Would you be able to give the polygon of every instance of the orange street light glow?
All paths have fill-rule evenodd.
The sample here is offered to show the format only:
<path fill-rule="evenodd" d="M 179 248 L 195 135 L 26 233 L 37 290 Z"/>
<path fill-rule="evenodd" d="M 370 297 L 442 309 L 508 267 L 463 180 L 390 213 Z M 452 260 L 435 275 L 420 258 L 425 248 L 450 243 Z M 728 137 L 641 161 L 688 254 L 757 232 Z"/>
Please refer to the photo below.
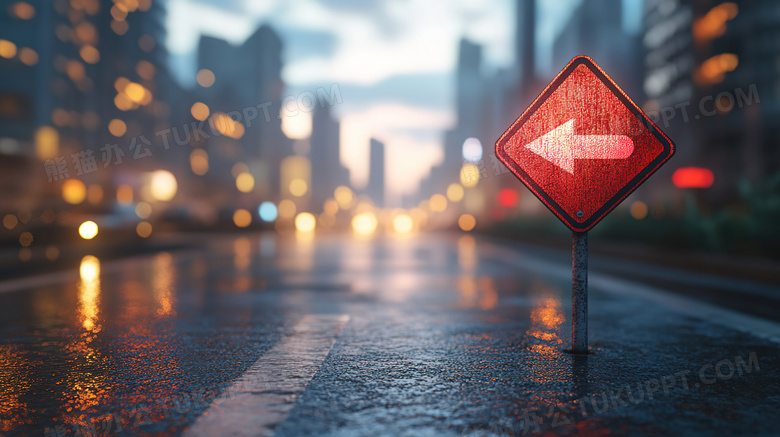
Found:
<path fill-rule="evenodd" d="M 206 88 L 211 87 L 215 82 L 215 74 L 210 70 L 206 69 L 202 69 L 197 72 L 196 79 L 199 85 Z"/>
<path fill-rule="evenodd" d="M 57 130 L 49 126 L 42 126 L 36 130 L 34 137 L 36 155 L 43 160 L 54 158 L 59 152 L 59 134 Z"/>
<path fill-rule="evenodd" d="M 82 281 L 92 281 L 98 278 L 100 274 L 100 264 L 98 258 L 91 255 L 85 255 L 82 259 L 79 270 L 80 277 Z"/>
<path fill-rule="evenodd" d="M 39 57 L 38 53 L 34 50 L 28 47 L 24 47 L 19 50 L 18 56 L 21 62 L 28 66 L 33 66 L 38 63 Z"/>
<path fill-rule="evenodd" d="M 136 231 L 137 235 L 138 235 L 143 238 L 147 238 L 151 235 L 152 231 L 152 225 L 145 221 L 143 221 L 137 224 Z"/>
<path fill-rule="evenodd" d="M 403 234 L 411 232 L 413 228 L 413 221 L 411 217 L 407 214 L 398 214 L 393 220 L 393 227 L 396 232 Z"/>
<path fill-rule="evenodd" d="M 135 103 L 140 103 L 143 101 L 147 91 L 143 86 L 137 83 L 131 82 L 125 86 L 123 91 L 126 96 Z"/>
<path fill-rule="evenodd" d="M 176 195 L 177 189 L 177 182 L 175 176 L 170 172 L 166 170 L 157 170 L 152 173 L 150 187 L 152 196 L 155 200 L 162 201 L 169 201 Z"/>
<path fill-rule="evenodd" d="M 281 218 L 286 218 L 288 219 L 294 217 L 297 209 L 296 205 L 293 201 L 288 199 L 284 199 L 279 203 L 278 208 L 278 216 Z"/>
<path fill-rule="evenodd" d="M 190 111 L 192 116 L 196 119 L 202 121 L 207 119 L 210 114 L 210 110 L 208 106 L 204 103 L 200 102 L 195 102 L 191 107 Z"/>
<path fill-rule="evenodd" d="M 338 211 L 339 210 L 339 206 L 338 202 L 334 199 L 327 199 L 323 206 L 323 212 L 324 212 L 329 215 L 335 215 Z"/>
<path fill-rule="evenodd" d="M 87 189 L 87 201 L 91 204 L 96 204 L 100 203 L 103 198 L 104 192 L 102 186 L 97 184 L 91 184 Z"/>
<path fill-rule="evenodd" d="M 648 212 L 648 208 L 647 204 L 641 201 L 634 201 L 630 206 L 629 210 L 630 214 L 634 219 L 638 220 L 642 220 L 647 217 Z"/>
<path fill-rule="evenodd" d="M 463 199 L 464 195 L 464 190 L 461 185 L 456 183 L 451 183 L 448 187 L 446 191 L 446 195 L 448 199 L 452 202 L 459 202 Z"/>
<path fill-rule="evenodd" d="M 113 136 L 120 137 L 125 134 L 127 130 L 127 126 L 125 122 L 119 119 L 112 119 L 109 123 L 108 127 L 109 131 Z"/>
<path fill-rule="evenodd" d="M 251 224 L 252 220 L 252 214 L 248 210 L 244 209 L 239 209 L 234 212 L 233 219 L 235 225 L 242 228 L 247 227 Z"/>
<path fill-rule="evenodd" d="M 297 215 L 295 219 L 295 226 L 297 231 L 304 232 L 310 232 L 314 231 L 316 224 L 316 219 L 312 213 L 304 212 Z"/>
<path fill-rule="evenodd" d="M 32 19 L 35 15 L 35 9 L 29 2 L 19 1 L 12 5 L 11 9 L 14 15 L 18 18 L 24 20 L 28 20 Z"/>
<path fill-rule="evenodd" d="M 726 2 L 714 7 L 702 17 L 694 21 L 692 28 L 694 37 L 697 41 L 704 42 L 720 36 L 725 33 L 727 21 L 734 19 L 737 15 L 739 10 L 738 5 L 732 2 Z"/>
<path fill-rule="evenodd" d="M 67 203 L 74 204 L 80 204 L 85 200 L 86 196 L 86 188 L 84 183 L 79 180 L 75 179 L 69 179 L 64 182 L 62 188 L 62 192 L 63 198 Z"/>
<path fill-rule="evenodd" d="M 444 211 L 447 207 L 447 198 L 440 194 L 434 194 L 430 199 L 429 207 L 431 211 L 436 212 L 440 212 Z"/>
<path fill-rule="evenodd" d="M 245 130 L 243 125 L 232 118 L 228 115 L 222 112 L 216 112 L 211 117 L 210 125 L 220 133 L 228 137 L 235 139 L 240 139 L 244 134 Z"/>
<path fill-rule="evenodd" d="M 3 224 L 5 228 L 10 230 L 14 228 L 18 223 L 18 218 L 13 214 L 6 214 L 3 219 Z"/>
<path fill-rule="evenodd" d="M 473 230 L 476 225 L 476 219 L 470 214 L 464 214 L 459 217 L 458 224 L 460 228 L 464 231 L 469 231 Z"/>
<path fill-rule="evenodd" d="M 241 172 L 237 177 L 235 182 L 238 190 L 243 193 L 247 193 L 251 192 L 254 188 L 255 184 L 255 179 L 250 173 L 246 172 Z"/>
<path fill-rule="evenodd" d="M 134 197 L 133 190 L 131 186 L 122 184 L 118 186 L 116 196 L 117 202 L 121 204 L 128 204 L 132 202 Z"/>
<path fill-rule="evenodd" d="M 308 185 L 305 180 L 299 178 L 295 178 L 290 182 L 289 186 L 289 190 L 292 195 L 298 197 L 304 196 L 308 190 Z"/>
<path fill-rule="evenodd" d="M 286 111 L 282 110 L 281 113 L 281 129 L 286 136 L 291 139 L 305 139 L 310 137 L 312 130 L 312 115 L 306 112 L 300 111 L 293 115 L 287 113 Z"/>
<path fill-rule="evenodd" d="M 94 47 L 90 45 L 84 45 L 80 50 L 80 55 L 84 61 L 90 64 L 94 64 L 100 61 L 100 52 Z"/>
<path fill-rule="evenodd" d="M 6 58 L 12 58 L 16 55 L 17 51 L 17 45 L 12 42 L 4 39 L 0 39 L 0 56 Z"/>
<path fill-rule="evenodd" d="M 152 213 L 152 208 L 150 204 L 146 202 L 140 202 L 136 205 L 135 212 L 138 217 L 142 219 L 146 219 L 150 217 Z"/>
<path fill-rule="evenodd" d="M 462 185 L 467 188 L 473 187 L 477 185 L 479 181 L 480 177 L 480 172 L 479 168 L 475 164 L 468 163 L 462 166 L 460 174 L 460 180 Z"/>
<path fill-rule="evenodd" d="M 340 186 L 335 189 L 334 193 L 334 197 L 338 204 L 340 208 L 345 210 L 351 208 L 353 203 L 354 198 L 353 191 L 348 187 L 344 186 Z"/>
<path fill-rule="evenodd" d="M 89 240 L 95 237 L 98 232 L 98 228 L 97 224 L 93 221 L 84 221 L 79 227 L 78 231 L 80 236 L 84 239 Z"/>
<path fill-rule="evenodd" d="M 209 161 L 208 154 L 205 150 L 201 149 L 196 149 L 191 152 L 190 157 L 190 161 L 191 169 L 194 174 L 201 176 L 205 175 L 209 169 Z"/>
<path fill-rule="evenodd" d="M 352 227 L 355 233 L 361 235 L 366 236 L 370 235 L 374 233 L 377 227 L 378 222 L 376 217 L 371 211 L 367 211 L 362 213 L 355 216 L 352 221 Z"/>

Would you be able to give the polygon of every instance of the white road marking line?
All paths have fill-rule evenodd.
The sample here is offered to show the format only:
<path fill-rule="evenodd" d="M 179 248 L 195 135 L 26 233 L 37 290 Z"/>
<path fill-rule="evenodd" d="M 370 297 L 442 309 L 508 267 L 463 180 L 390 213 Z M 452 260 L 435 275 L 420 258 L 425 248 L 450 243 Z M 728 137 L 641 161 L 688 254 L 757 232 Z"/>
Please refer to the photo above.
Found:
<path fill-rule="evenodd" d="M 238 380 L 213 402 L 196 422 L 182 434 L 186 437 L 215 436 L 270 436 L 274 434 L 275 427 L 284 421 L 328 354 L 349 319 L 349 315 L 306 315 L 280 341 L 261 357 Z"/>
<path fill-rule="evenodd" d="M 654 287 L 628 280 L 619 279 L 605 274 L 590 272 L 588 280 L 590 286 L 612 293 L 654 302 L 679 313 L 699 318 L 718 325 L 758 336 L 780 344 L 780 324 L 734 311 L 711 304 L 686 297 Z M 534 271 L 540 271 L 556 277 L 571 279 L 571 267 L 551 262 L 531 258 L 525 254 L 492 243 L 488 243 L 496 248 L 495 254 L 503 261 L 514 261 L 515 265 Z"/>

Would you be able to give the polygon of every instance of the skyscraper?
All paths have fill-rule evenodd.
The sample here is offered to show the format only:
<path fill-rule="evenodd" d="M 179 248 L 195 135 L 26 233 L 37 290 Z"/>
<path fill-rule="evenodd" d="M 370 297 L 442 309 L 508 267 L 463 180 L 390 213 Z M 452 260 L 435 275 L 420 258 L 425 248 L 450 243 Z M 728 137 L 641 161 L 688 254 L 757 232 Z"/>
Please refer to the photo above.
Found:
<path fill-rule="evenodd" d="M 690 100 L 693 96 L 692 70 L 693 66 L 693 51 L 691 29 L 693 17 L 693 0 L 673 0 L 667 1 L 647 0 L 644 9 L 644 33 L 642 38 L 644 57 L 644 77 L 643 90 L 650 103 L 650 110 L 671 106 L 683 101 Z"/>
<path fill-rule="evenodd" d="M 372 199 L 375 205 L 379 207 L 384 207 L 385 191 L 385 157 L 384 144 L 372 138 L 370 144 L 370 167 L 369 180 L 367 185 L 365 191 Z"/>
<path fill-rule="evenodd" d="M 95 86 L 99 93 L 97 107 L 104 120 L 103 129 L 104 136 L 101 145 L 108 141 L 129 141 L 134 137 L 143 135 L 151 142 L 161 145 L 161 138 L 155 135 L 156 130 L 170 127 L 168 116 L 170 111 L 165 96 L 169 80 L 167 65 L 168 54 L 165 45 L 166 32 L 164 27 L 165 11 L 162 2 L 146 0 L 138 3 L 138 8 L 132 11 L 102 3 L 97 26 L 98 33 L 96 47 L 99 53 Z M 107 127 L 112 119 L 121 120 L 126 126 L 126 134 L 118 136 L 110 132 Z M 142 89 L 134 85 L 141 85 Z"/>
<path fill-rule="evenodd" d="M 55 96 L 51 91 L 50 83 L 54 68 L 51 52 L 54 44 L 55 14 L 54 8 L 49 3 L 36 8 L 27 3 L 20 11 L 17 6 L 0 9 L 0 97 L 0 130 L 3 142 L 2 153 L 17 152 L 33 156 L 32 139 L 37 126 L 52 124 L 51 117 Z M 27 146 L 21 147 L 23 141 Z"/>
<path fill-rule="evenodd" d="M 282 60 L 281 62 L 282 41 L 276 32 L 268 25 L 262 25 L 239 46 L 234 46 L 223 40 L 208 36 L 202 36 L 198 49 L 198 68 L 212 70 L 216 79 L 214 85 L 208 88 L 199 90 L 198 94 L 209 101 L 216 110 L 227 112 L 260 105 L 258 117 L 251 121 L 251 125 L 246 131 L 244 145 L 249 156 L 262 156 L 272 152 L 282 138 L 278 114 L 280 109 L 284 85 L 281 78 Z M 269 111 L 269 120 L 265 116 L 265 110 Z"/>
<path fill-rule="evenodd" d="M 629 34 L 624 30 L 622 2 L 610 0 L 592 0 L 580 3 L 554 42 L 552 57 L 554 73 L 558 72 L 576 55 L 585 55 L 590 57 L 600 65 L 619 85 L 629 96 L 638 101 L 642 101 L 642 90 L 641 45 L 638 34 Z"/>
<path fill-rule="evenodd" d="M 111 35 L 104 35 L 99 26 L 102 10 L 99 1 L 93 0 L 72 5 L 65 1 L 57 1 L 37 3 L 18 2 L 0 11 L 0 38 L 4 47 L 0 63 L 0 128 L 9 137 L 31 146 L 35 131 L 42 126 L 52 126 L 58 131 L 60 148 L 55 153 L 74 152 L 98 141 L 94 138 L 98 132 L 106 132 L 106 122 L 101 119 L 102 105 L 101 78 L 107 68 L 107 63 L 102 62 L 106 56 L 99 43 Z M 33 155 L 30 146 L 23 149 Z"/>
<path fill-rule="evenodd" d="M 161 43 L 166 35 L 162 26 L 165 12 L 161 2 L 143 0 L 119 7 L 110 2 L 83 0 L 76 2 L 56 0 L 48 2 L 18 2 L 0 12 L 0 38 L 5 49 L 0 54 L 0 108 L 0 128 L 11 140 L 1 142 L 10 150 L 15 143 L 23 153 L 32 156 L 35 143 L 36 155 L 42 159 L 59 159 L 55 174 L 47 174 L 50 181 L 77 178 L 110 186 L 113 175 L 90 162 L 101 161 L 100 148 L 115 142 L 125 156 L 123 168 L 128 174 L 157 160 L 136 160 L 130 147 L 133 138 L 142 135 L 149 141 L 160 144 L 154 133 L 156 127 L 167 125 L 167 110 L 158 81 L 165 75 L 166 53 Z"/>
<path fill-rule="evenodd" d="M 349 170 L 341 164 L 340 155 L 340 127 L 339 122 L 333 119 L 329 106 L 323 106 L 316 109 L 313 115 L 310 143 L 311 177 L 312 186 L 311 201 L 315 208 L 320 208 L 327 199 L 333 197 L 334 189 L 340 185 L 349 185 Z"/>
<path fill-rule="evenodd" d="M 420 190 L 421 200 L 435 193 L 443 193 L 448 185 L 459 180 L 460 170 L 463 163 L 463 144 L 466 139 L 472 137 L 478 137 L 482 134 L 483 122 L 483 79 L 481 75 L 482 51 L 481 46 L 463 38 L 459 44 L 455 89 L 456 101 L 456 124 L 454 128 L 445 132 L 443 140 L 444 150 L 444 158 L 442 164 L 432 168 L 428 177 L 421 182 Z"/>
<path fill-rule="evenodd" d="M 643 108 L 649 112 L 667 113 L 660 121 L 670 137 L 678 143 L 677 166 L 693 165 L 706 167 L 714 172 L 715 179 L 712 187 L 699 193 L 702 199 L 713 205 L 724 205 L 740 197 L 738 186 L 742 178 L 757 182 L 774 173 L 780 165 L 776 144 L 780 134 L 777 124 L 780 93 L 776 84 L 777 68 L 773 60 L 780 56 L 780 49 L 775 42 L 780 23 L 776 13 L 778 7 L 774 2 L 748 1 L 647 0 L 645 5 L 644 18 L 645 73 L 644 86 L 648 99 Z"/>
<path fill-rule="evenodd" d="M 506 101 L 506 106 L 504 123 L 507 127 L 524 109 L 535 95 L 537 84 L 535 55 L 536 57 L 536 0 L 517 0 L 515 14 L 515 36 L 514 40 L 515 60 L 512 74 L 508 76 L 507 91 L 509 97 Z"/>
<path fill-rule="evenodd" d="M 269 25 L 262 25 L 239 46 L 234 46 L 223 40 L 202 35 L 198 49 L 198 68 L 209 70 L 214 74 L 215 82 L 211 87 L 195 89 L 192 100 L 202 101 L 208 105 L 212 114 L 217 111 L 225 113 L 236 112 L 241 116 L 245 132 L 239 139 L 219 138 L 220 142 L 230 142 L 237 146 L 239 153 L 216 159 L 214 165 L 232 167 L 237 160 L 252 161 L 258 186 L 263 191 L 278 193 L 280 189 L 280 178 L 279 165 L 283 159 L 291 154 L 291 141 L 282 134 L 279 115 L 284 87 L 281 77 L 282 61 L 282 41 L 276 32 Z M 245 108 L 255 108 L 249 112 L 244 112 Z"/>
<path fill-rule="evenodd" d="M 482 46 L 462 38 L 459 45 L 458 60 L 456 71 L 456 106 L 457 126 L 453 130 L 452 143 L 445 145 L 445 162 L 448 166 L 461 163 L 462 155 L 458 146 L 462 146 L 463 140 L 470 136 L 478 136 L 481 122 L 482 78 L 481 74 L 482 58 Z"/>
<path fill-rule="evenodd" d="M 696 154 L 715 173 L 715 184 L 703 194 L 708 201 L 719 205 L 738 199 L 740 181 L 744 179 L 757 184 L 778 173 L 780 166 L 780 152 L 777 147 L 780 136 L 780 88 L 778 78 L 780 51 L 780 16 L 777 2 L 764 1 L 709 2 L 699 1 L 695 3 L 693 27 L 694 61 L 693 78 L 701 119 L 696 125 Z"/>
<path fill-rule="evenodd" d="M 641 65 L 644 70 L 642 88 L 647 99 L 640 106 L 651 116 L 659 114 L 661 108 L 671 108 L 682 102 L 690 102 L 694 95 L 692 72 L 694 63 L 691 30 L 692 25 L 694 0 L 671 0 L 667 1 L 647 0 L 644 5 L 643 18 L 643 32 L 641 36 L 643 61 Z M 671 185 L 670 179 L 673 172 L 680 165 L 695 165 L 698 161 L 695 156 L 693 148 L 695 131 L 691 125 L 683 123 L 681 116 L 666 123 L 661 122 L 659 126 L 677 145 L 673 161 L 660 169 L 655 177 L 651 178 L 645 186 L 639 188 L 637 195 L 641 196 L 649 189 L 656 188 L 656 194 L 645 198 L 656 204 L 666 201 Z"/>
<path fill-rule="evenodd" d="M 536 7 L 536 0 L 518 0 L 516 11 L 515 46 L 515 69 L 517 72 L 516 82 L 522 86 L 523 84 L 530 85 L 535 79 L 535 41 Z"/>

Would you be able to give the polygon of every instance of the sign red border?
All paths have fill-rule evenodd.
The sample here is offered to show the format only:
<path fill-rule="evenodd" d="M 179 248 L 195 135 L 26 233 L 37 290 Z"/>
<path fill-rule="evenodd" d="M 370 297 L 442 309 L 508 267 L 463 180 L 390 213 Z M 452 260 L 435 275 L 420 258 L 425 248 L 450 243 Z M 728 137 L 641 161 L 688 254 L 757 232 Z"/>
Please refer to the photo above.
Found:
<path fill-rule="evenodd" d="M 496 142 L 495 148 L 497 156 L 512 172 L 530 190 L 562 221 L 571 229 L 576 232 L 584 232 L 589 230 L 627 197 L 674 154 L 675 148 L 674 144 L 592 59 L 586 56 L 576 56 L 568 64 L 523 113 Z M 626 107 L 661 144 L 663 148 L 661 153 L 612 197 L 584 222 L 579 222 L 562 209 L 559 204 L 543 191 L 540 187 L 506 152 L 504 147 L 510 138 L 518 131 L 549 97 L 579 65 L 584 65 L 591 70 Z"/>

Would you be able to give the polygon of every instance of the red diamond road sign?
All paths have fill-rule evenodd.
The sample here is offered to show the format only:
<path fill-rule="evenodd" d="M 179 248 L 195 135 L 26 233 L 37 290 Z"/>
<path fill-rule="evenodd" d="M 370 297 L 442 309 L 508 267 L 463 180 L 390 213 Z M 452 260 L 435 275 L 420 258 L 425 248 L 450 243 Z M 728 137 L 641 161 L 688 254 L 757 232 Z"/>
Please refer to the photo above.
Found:
<path fill-rule="evenodd" d="M 589 230 L 673 155 L 674 144 L 609 77 L 587 56 L 578 56 L 573 59 L 499 139 L 496 144 L 497 156 L 541 201 L 573 231 L 582 232 Z"/>

